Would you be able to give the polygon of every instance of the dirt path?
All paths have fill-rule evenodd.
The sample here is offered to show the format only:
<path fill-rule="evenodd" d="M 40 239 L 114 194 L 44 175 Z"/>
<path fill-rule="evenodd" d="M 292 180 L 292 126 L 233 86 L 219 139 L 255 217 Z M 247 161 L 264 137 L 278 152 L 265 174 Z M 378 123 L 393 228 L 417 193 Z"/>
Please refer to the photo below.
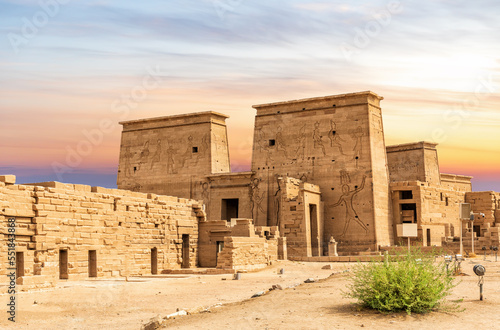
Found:
<path fill-rule="evenodd" d="M 157 315 L 166 316 L 180 309 L 190 310 L 204 307 L 241 301 L 250 297 L 257 292 L 269 289 L 272 285 L 279 284 L 284 287 L 298 284 L 309 277 L 324 278 L 331 274 L 333 270 L 322 270 L 323 263 L 300 263 L 287 261 L 278 263 L 260 272 L 242 274 L 241 280 L 232 280 L 232 275 L 197 275 L 181 276 L 163 275 L 131 279 L 129 283 L 124 280 L 91 280 L 76 282 L 60 282 L 57 288 L 35 292 L 23 292 L 17 295 L 17 312 L 15 325 L 8 321 L 5 311 L 0 318 L 0 329 L 15 329 L 140 329 L 141 325 Z M 0 306 L 6 306 L 9 296 L 0 294 Z M 342 270 L 352 266 L 349 264 L 335 264 L 335 269 Z M 285 268 L 283 276 L 278 273 L 279 268 Z"/>
<path fill-rule="evenodd" d="M 225 306 L 211 308 L 211 312 L 191 315 L 166 321 L 169 327 L 184 329 L 198 328 L 203 329 L 266 329 L 349 329 L 356 327 L 402 329 L 480 328 L 489 329 L 498 328 L 500 300 L 500 263 L 478 260 L 486 266 L 487 272 L 485 279 L 485 300 L 480 303 L 476 276 L 472 274 L 473 261 L 465 261 L 463 269 L 469 276 L 460 277 L 462 281 L 448 299 L 464 299 L 462 306 L 467 310 L 460 313 L 433 313 L 421 316 L 385 315 L 367 311 L 359 311 L 352 300 L 343 298 L 341 294 L 348 282 L 349 273 L 337 274 L 323 281 L 296 286 L 309 277 L 318 279 L 327 277 L 334 272 L 341 272 L 356 265 L 333 262 L 332 270 L 323 270 L 324 263 L 307 263 L 283 262 L 260 272 L 243 274 L 241 280 L 232 280 L 230 275 L 196 276 L 159 276 L 133 279 L 129 282 L 122 280 L 94 280 L 62 283 L 56 288 L 45 291 L 22 293 L 17 296 L 18 305 L 15 325 L 7 321 L 7 315 L 0 317 L 0 329 L 138 329 L 152 317 L 169 315 L 179 309 L 193 310 L 220 304 Z M 280 284 L 283 288 L 295 286 L 285 290 L 274 290 L 259 298 L 249 299 L 254 293 L 268 289 L 274 284 Z M 6 306 L 8 295 L 0 295 L 0 305 Z M 280 268 L 286 269 L 283 275 L 277 274 Z"/>
<path fill-rule="evenodd" d="M 464 299 L 460 305 L 464 312 L 436 312 L 424 315 L 408 315 L 404 313 L 387 315 L 372 311 L 362 310 L 356 305 L 354 300 L 343 298 L 341 292 L 348 282 L 349 274 L 336 275 L 318 283 L 303 284 L 298 287 L 281 291 L 272 291 L 267 295 L 231 305 L 206 313 L 184 317 L 166 321 L 166 327 L 177 329 L 192 329 L 196 328 L 213 329 L 348 329 L 365 327 L 371 329 L 500 329 L 500 263 L 478 260 L 472 261 L 465 261 L 463 271 L 470 276 L 459 277 L 460 284 L 456 287 L 448 300 Z M 487 267 L 487 276 L 485 276 L 485 301 L 479 301 L 478 280 L 471 270 L 475 263 L 481 263 Z"/>

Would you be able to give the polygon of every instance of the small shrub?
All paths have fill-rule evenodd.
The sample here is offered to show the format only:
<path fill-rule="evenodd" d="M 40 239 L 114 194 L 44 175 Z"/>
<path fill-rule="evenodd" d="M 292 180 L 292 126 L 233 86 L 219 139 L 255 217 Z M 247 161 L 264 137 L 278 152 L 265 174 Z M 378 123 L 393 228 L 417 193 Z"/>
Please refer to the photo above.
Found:
<path fill-rule="evenodd" d="M 435 264 L 435 257 L 416 252 L 394 257 L 389 256 L 382 262 L 373 262 L 366 264 L 360 264 L 355 268 L 352 283 L 348 286 L 349 292 L 344 294 L 348 297 L 358 299 L 364 306 L 384 312 L 392 312 L 405 311 L 409 314 L 414 313 L 424 313 L 441 307 L 445 297 L 449 295 L 451 290 L 455 286 L 451 272 L 447 271 L 444 263 Z"/>

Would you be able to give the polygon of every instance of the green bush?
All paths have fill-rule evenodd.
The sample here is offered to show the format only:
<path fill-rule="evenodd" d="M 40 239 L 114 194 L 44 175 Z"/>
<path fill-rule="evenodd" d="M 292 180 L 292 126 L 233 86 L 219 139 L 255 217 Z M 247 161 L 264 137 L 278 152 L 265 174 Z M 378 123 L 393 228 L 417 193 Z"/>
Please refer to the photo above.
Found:
<path fill-rule="evenodd" d="M 442 304 L 445 298 L 455 286 L 451 272 L 446 271 L 445 263 L 435 263 L 434 257 L 417 252 L 394 257 L 389 256 L 382 262 L 373 262 L 366 264 L 359 264 L 355 269 L 353 278 L 346 296 L 352 298 L 357 298 L 364 306 L 384 312 L 392 312 L 405 311 L 409 314 L 414 313 L 423 313 L 438 309 Z"/>

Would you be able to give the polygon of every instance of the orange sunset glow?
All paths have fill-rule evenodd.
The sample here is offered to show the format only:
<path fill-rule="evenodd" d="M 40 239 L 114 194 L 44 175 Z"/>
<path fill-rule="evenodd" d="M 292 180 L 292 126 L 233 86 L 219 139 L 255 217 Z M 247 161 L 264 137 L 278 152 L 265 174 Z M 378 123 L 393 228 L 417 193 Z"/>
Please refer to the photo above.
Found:
<path fill-rule="evenodd" d="M 255 112 L 251 105 L 281 101 L 370 90 L 384 97 L 382 104 L 386 145 L 423 141 L 439 143 L 438 148 L 441 172 L 473 176 L 473 190 L 500 190 L 500 45 L 498 39 L 500 3 L 494 1 L 468 2 L 425 1 L 419 3 L 400 1 L 365 1 L 356 3 L 333 1 L 148 1 L 144 2 L 120 1 L 67 2 L 51 9 L 50 13 L 36 1 L 2 1 L 0 15 L 1 38 L 0 173 L 17 175 L 17 183 L 23 183 L 52 180 L 115 187 L 121 131 L 120 121 L 211 110 L 230 115 L 227 121 L 232 171 L 248 170 L 250 166 Z M 47 22 L 41 22 L 34 18 L 38 12 L 46 12 Z"/>

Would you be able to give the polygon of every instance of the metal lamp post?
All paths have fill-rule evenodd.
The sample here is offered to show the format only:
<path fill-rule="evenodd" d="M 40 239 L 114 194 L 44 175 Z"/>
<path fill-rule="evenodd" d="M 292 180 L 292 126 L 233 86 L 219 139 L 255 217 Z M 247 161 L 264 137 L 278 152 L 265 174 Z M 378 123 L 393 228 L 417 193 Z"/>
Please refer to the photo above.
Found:
<path fill-rule="evenodd" d="M 480 288 L 480 300 L 483 301 L 483 285 L 484 281 L 485 267 L 479 264 L 478 264 L 473 267 L 474 274 L 475 273 L 479 278 L 479 282 L 478 284 Z"/>

